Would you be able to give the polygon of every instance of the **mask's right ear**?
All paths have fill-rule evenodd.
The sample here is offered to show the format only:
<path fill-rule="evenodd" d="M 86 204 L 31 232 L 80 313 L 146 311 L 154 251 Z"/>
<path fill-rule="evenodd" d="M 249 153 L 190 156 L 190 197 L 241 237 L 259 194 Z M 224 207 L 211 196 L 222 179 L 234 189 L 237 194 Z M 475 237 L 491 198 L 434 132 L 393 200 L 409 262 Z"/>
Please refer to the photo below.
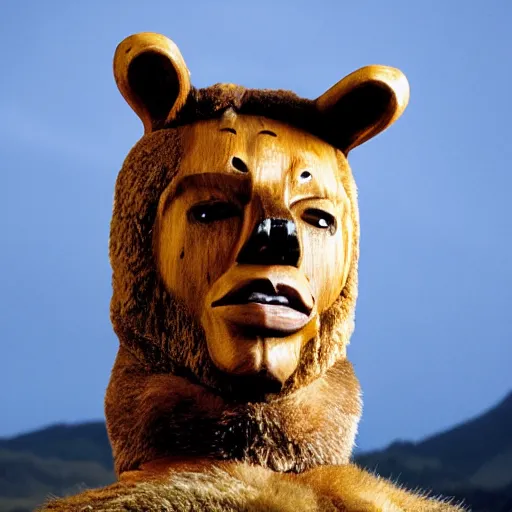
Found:
<path fill-rule="evenodd" d="M 173 120 L 186 101 L 191 87 L 189 71 L 177 46 L 169 39 L 162 35 L 153 33 L 140 33 L 128 37 L 119 44 L 114 55 L 114 74 L 117 85 L 124 98 L 143 122 L 145 134 L 162 127 L 166 122 Z"/>
<path fill-rule="evenodd" d="M 410 91 L 407 79 L 403 73 L 398 69 L 386 66 L 372 65 L 360 69 L 352 73 L 341 80 L 316 100 L 316 105 L 322 116 L 335 146 L 346 154 L 352 149 L 380 133 L 396 121 L 404 111 L 408 104 Z"/>

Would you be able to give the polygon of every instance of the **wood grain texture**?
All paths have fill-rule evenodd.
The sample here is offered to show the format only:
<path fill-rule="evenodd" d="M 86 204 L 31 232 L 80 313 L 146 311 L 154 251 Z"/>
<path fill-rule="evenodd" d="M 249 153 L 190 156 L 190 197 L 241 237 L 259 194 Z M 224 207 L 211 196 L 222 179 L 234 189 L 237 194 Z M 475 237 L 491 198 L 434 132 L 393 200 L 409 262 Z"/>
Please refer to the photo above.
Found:
<path fill-rule="evenodd" d="M 367 141 L 390 126 L 401 116 L 408 104 L 410 95 L 409 84 L 404 74 L 398 69 L 389 66 L 374 65 L 361 68 L 345 77 L 333 86 L 316 100 L 316 107 L 333 123 L 333 130 L 339 130 L 337 137 L 345 142 L 343 150 L 345 154 L 355 147 Z"/>
<path fill-rule="evenodd" d="M 352 149 L 380 133 L 396 121 L 403 113 L 409 101 L 410 91 L 408 80 L 398 68 L 380 65 L 371 65 L 359 69 L 348 75 L 311 102 L 313 115 L 323 127 L 319 130 L 326 132 L 330 142 L 346 154 Z M 160 34 L 145 32 L 130 36 L 119 44 L 114 57 L 114 75 L 119 89 L 128 103 L 141 119 L 146 133 L 162 128 L 176 119 L 180 111 L 195 93 L 190 83 L 190 73 L 178 48 L 171 40 Z M 222 89 L 236 96 L 242 101 L 245 91 L 235 84 L 221 84 Z"/>
<path fill-rule="evenodd" d="M 180 108 L 184 105 L 190 90 L 189 71 L 177 46 L 168 38 L 159 34 L 146 32 L 135 34 L 126 38 L 118 45 L 114 57 L 114 76 L 119 89 L 124 98 L 141 119 L 146 132 L 150 132 L 164 122 L 172 120 Z"/>
<path fill-rule="evenodd" d="M 218 120 L 204 121 L 183 128 L 184 152 L 177 176 L 162 195 L 159 204 L 155 233 L 155 249 L 160 273 L 169 291 L 184 302 L 189 311 L 197 317 L 205 330 L 209 353 L 220 370 L 240 374 L 258 373 L 264 369 L 283 384 L 297 368 L 302 348 L 318 334 L 320 316 L 333 305 L 345 285 L 352 260 L 354 227 L 351 204 L 339 175 L 350 170 L 340 168 L 333 148 L 319 139 L 282 123 L 254 116 L 239 116 L 229 113 Z M 264 241 L 249 264 L 239 263 L 239 256 L 260 223 L 272 219 L 286 220 L 295 229 L 298 246 L 296 264 L 282 265 L 279 251 L 264 265 L 258 264 L 265 244 L 277 244 L 286 252 L 288 242 L 282 233 Z M 215 306 L 217 302 L 233 290 L 259 280 L 270 282 L 278 295 L 296 294 L 310 311 L 307 315 L 292 308 L 269 304 L 242 303 L 229 306 Z M 190 217 L 197 205 L 214 217 L 220 211 L 223 218 L 209 222 Z"/>

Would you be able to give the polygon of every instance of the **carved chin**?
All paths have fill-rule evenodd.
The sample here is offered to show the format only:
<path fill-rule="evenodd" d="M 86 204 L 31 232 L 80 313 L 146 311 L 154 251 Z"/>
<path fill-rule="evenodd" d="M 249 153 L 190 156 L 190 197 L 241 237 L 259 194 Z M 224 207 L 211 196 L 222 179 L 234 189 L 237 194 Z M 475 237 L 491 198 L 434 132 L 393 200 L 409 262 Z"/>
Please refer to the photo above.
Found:
<path fill-rule="evenodd" d="M 284 330 L 278 331 L 274 325 L 269 327 L 268 322 L 264 321 L 250 325 L 238 322 L 236 324 L 231 321 L 233 317 L 243 313 L 226 311 L 227 308 L 210 308 L 202 318 L 210 357 L 216 367 L 226 374 L 231 375 L 240 385 L 239 393 L 264 394 L 279 392 L 299 365 L 303 346 L 318 334 L 318 320 L 316 315 L 307 318 L 305 323 L 301 318 L 292 318 L 289 324 L 285 323 Z M 296 324 L 303 323 L 302 328 L 296 329 L 290 334 L 285 330 L 292 324 Z M 295 313 L 283 312 L 291 316 Z M 257 311 L 254 317 L 258 318 Z"/>
<path fill-rule="evenodd" d="M 318 316 L 314 299 L 307 278 L 296 268 L 280 266 L 237 265 L 231 268 L 214 283 L 206 295 L 201 320 L 206 337 L 209 353 L 214 365 L 232 380 L 242 387 L 242 382 L 249 382 L 254 391 L 267 388 L 278 393 L 299 366 L 304 346 L 319 333 Z"/>

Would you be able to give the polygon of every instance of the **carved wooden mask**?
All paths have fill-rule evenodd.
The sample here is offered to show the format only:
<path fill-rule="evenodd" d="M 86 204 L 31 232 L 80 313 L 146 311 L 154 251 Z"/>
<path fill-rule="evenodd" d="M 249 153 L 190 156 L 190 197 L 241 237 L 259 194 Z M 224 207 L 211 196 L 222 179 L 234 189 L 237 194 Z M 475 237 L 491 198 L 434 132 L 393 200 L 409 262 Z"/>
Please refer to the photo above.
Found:
<path fill-rule="evenodd" d="M 143 122 L 146 135 L 176 125 L 180 130 L 181 154 L 176 174 L 159 197 L 154 227 L 152 231 L 154 256 L 158 273 L 167 290 L 182 301 L 204 330 L 210 357 L 216 367 L 226 374 L 254 376 L 267 392 L 278 392 L 298 368 L 306 345 L 319 336 L 323 316 L 339 299 L 352 271 L 356 273 L 358 245 L 357 207 L 351 172 L 346 157 L 350 150 L 384 130 L 399 117 L 407 105 L 409 93 L 408 82 L 399 70 L 383 66 L 365 67 L 344 78 L 308 106 L 311 124 L 267 117 L 230 108 L 211 118 L 180 120 L 192 93 L 188 70 L 178 48 L 164 36 L 146 33 L 127 38 L 117 49 L 114 65 L 115 78 L 122 94 Z M 238 86 L 222 85 L 227 90 Z"/>

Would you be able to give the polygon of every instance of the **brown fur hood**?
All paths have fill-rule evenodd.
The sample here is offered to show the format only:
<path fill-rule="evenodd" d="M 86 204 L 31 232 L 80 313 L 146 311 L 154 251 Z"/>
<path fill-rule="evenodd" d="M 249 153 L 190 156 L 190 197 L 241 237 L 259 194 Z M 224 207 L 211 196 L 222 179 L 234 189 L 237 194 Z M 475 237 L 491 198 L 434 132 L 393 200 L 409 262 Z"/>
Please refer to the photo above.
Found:
<path fill-rule="evenodd" d="M 359 387 L 350 365 L 345 359 L 345 351 L 354 327 L 354 313 L 357 294 L 358 215 L 355 183 L 347 167 L 340 173 L 351 202 L 354 228 L 353 253 L 349 276 L 340 297 L 322 317 L 320 334 L 306 346 L 298 369 L 283 391 L 283 402 L 280 407 L 231 406 L 214 391 L 230 392 L 230 385 L 211 362 L 201 326 L 165 288 L 157 273 L 153 250 L 153 231 L 158 202 L 162 193 L 176 174 L 182 151 L 180 127 L 195 120 L 217 117 L 230 108 L 239 113 L 252 113 L 280 120 L 290 120 L 291 112 L 301 128 L 316 120 L 312 103 L 286 91 L 254 91 L 231 85 L 217 85 L 210 88 L 191 91 L 182 115 L 174 122 L 144 136 L 130 152 L 117 179 L 110 242 L 110 251 L 113 274 L 112 321 L 121 346 L 106 397 L 106 418 L 118 471 L 132 469 L 142 462 L 171 453 L 207 453 L 216 457 L 251 461 L 281 470 L 301 470 L 321 462 L 342 463 L 347 461 L 353 444 L 360 411 Z M 265 418 L 274 425 L 281 425 L 294 408 L 294 399 L 286 396 L 309 385 L 330 369 L 330 390 L 328 396 L 318 395 L 312 405 L 319 418 L 329 414 L 322 431 L 310 437 L 295 428 L 295 439 L 286 440 L 292 430 L 284 426 L 273 433 L 273 458 L 262 455 L 269 449 L 257 448 L 249 438 L 259 431 L 266 432 Z M 307 426 L 309 407 L 300 423 Z M 329 442 L 333 448 L 330 455 L 325 447 Z M 345 159 L 340 152 L 340 167 Z"/>
<path fill-rule="evenodd" d="M 255 90 L 231 84 L 219 84 L 203 89 L 191 87 L 188 71 L 178 49 L 167 38 L 153 34 L 141 34 L 127 39 L 117 48 L 114 69 L 119 89 L 144 123 L 145 134 L 127 156 L 116 183 L 110 242 L 110 256 L 113 273 L 113 294 L 111 304 L 111 319 L 121 347 L 113 371 L 106 398 L 106 419 L 118 471 L 132 469 L 142 462 L 171 454 L 197 452 L 203 455 L 253 462 L 280 471 L 301 471 L 319 464 L 348 462 L 361 410 L 358 383 L 346 358 L 346 348 L 354 327 L 354 313 L 357 295 L 357 270 L 359 239 L 359 221 L 356 186 L 345 156 L 350 150 L 383 130 L 402 114 L 408 100 L 408 82 L 399 70 L 382 66 L 369 66 L 349 75 L 315 100 L 303 99 L 289 91 Z M 339 297 L 321 316 L 319 333 L 303 348 L 298 368 L 288 380 L 275 404 L 256 406 L 249 404 L 234 405 L 229 398 L 233 383 L 225 378 L 210 360 L 202 326 L 164 286 L 157 272 L 153 248 L 155 223 L 158 202 L 163 192 L 177 174 L 183 154 L 182 129 L 195 122 L 217 118 L 230 109 L 238 114 L 264 117 L 283 122 L 327 141 L 336 151 L 340 179 L 348 197 L 352 224 L 352 250 L 347 279 Z"/>

